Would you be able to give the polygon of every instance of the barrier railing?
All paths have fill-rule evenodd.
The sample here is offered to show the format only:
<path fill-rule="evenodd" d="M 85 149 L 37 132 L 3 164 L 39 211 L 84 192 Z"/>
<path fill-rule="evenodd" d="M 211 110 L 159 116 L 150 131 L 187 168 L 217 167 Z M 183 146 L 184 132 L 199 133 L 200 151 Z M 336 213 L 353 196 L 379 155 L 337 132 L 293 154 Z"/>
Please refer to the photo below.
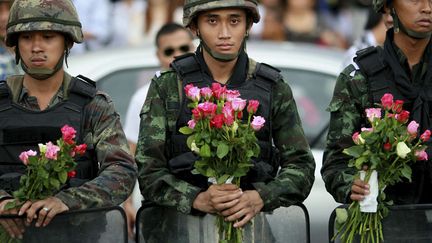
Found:
<path fill-rule="evenodd" d="M 145 203 L 138 211 L 136 222 L 136 231 L 137 243 L 154 243 L 165 242 L 188 243 L 218 243 L 217 230 L 215 226 L 216 216 L 208 214 L 204 216 L 195 216 L 183 214 L 172 208 L 161 207 Z M 252 243 L 310 243 L 310 237 L 309 216 L 306 208 L 303 204 L 299 204 L 288 207 L 282 207 L 275 210 L 271 213 L 261 213 L 255 216 L 254 220 L 246 226 L 244 231 L 243 242 Z"/>
<path fill-rule="evenodd" d="M 66 212 L 55 216 L 53 220 L 45 227 L 35 227 L 34 223 L 27 227 L 25 227 L 22 243 L 86 243 L 128 243 L 126 216 L 122 208 L 118 206 L 115 207 L 92 209 L 73 211 Z M 9 215 L 2 215 L 0 220 L 10 219 L 19 220 L 24 220 L 23 216 Z"/>

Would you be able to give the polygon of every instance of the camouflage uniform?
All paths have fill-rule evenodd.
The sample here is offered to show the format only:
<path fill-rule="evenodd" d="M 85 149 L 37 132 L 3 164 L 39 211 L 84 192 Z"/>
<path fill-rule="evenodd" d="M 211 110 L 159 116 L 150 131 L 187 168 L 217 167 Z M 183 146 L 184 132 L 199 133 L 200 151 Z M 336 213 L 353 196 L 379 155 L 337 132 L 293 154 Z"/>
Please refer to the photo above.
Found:
<path fill-rule="evenodd" d="M 352 138 L 352 134 L 368 124 L 364 109 L 375 106 L 370 91 L 373 88 L 369 80 L 362 70 L 357 68 L 352 65 L 348 65 L 343 71 L 338 78 L 336 84 L 333 98 L 328 108 L 331 113 L 330 127 L 327 139 L 327 146 L 324 153 L 323 162 L 321 173 L 326 185 L 327 191 L 331 193 L 336 201 L 342 203 L 350 203 L 351 188 L 357 169 L 348 167 L 347 164 L 350 157 L 342 153 L 343 149 L 354 145 Z M 431 187 L 432 170 L 429 164 L 430 160 L 424 163 L 417 161 L 413 167 L 412 183 L 404 182 L 399 183 L 391 187 L 386 187 L 386 195 L 397 204 L 424 203 L 432 203 L 432 196 L 426 191 Z M 430 54 L 432 46 L 429 42 L 422 59 L 419 63 L 415 65 L 411 71 L 407 62 L 407 58 L 399 48 L 393 43 L 393 29 L 388 30 L 384 48 L 380 47 L 375 47 L 381 50 L 390 49 L 394 50 L 392 57 L 400 67 L 399 69 L 406 73 L 411 82 L 407 84 L 409 88 L 414 87 L 425 88 L 432 85 L 431 70 L 432 59 Z M 413 102 L 418 98 L 418 94 L 415 97 L 403 98 L 405 102 L 404 109 L 408 109 L 411 114 L 410 119 L 413 119 L 414 110 L 406 105 Z M 397 89 L 407 89 L 399 84 L 398 78 L 395 74 L 395 68 L 392 68 L 393 78 L 385 81 L 394 83 Z M 375 59 L 376 66 L 380 66 L 381 57 L 386 64 L 391 62 L 389 58 L 381 56 Z M 416 119 L 420 123 L 421 129 L 432 129 L 425 124 L 429 121 L 422 122 Z M 359 51 L 358 55 L 370 51 L 374 50 L 375 46 L 366 50 Z M 384 93 L 387 92 L 393 93 L 387 88 L 380 91 Z M 430 150 L 428 152 L 429 158 L 431 158 Z M 431 119 L 426 117 L 426 120 Z"/>
<path fill-rule="evenodd" d="M 105 206 L 118 205 L 124 201 L 132 191 L 136 176 L 136 165 L 129 154 L 126 140 L 120 123 L 120 119 L 109 96 L 99 91 L 94 98 L 85 108 L 84 142 L 95 147 L 96 157 L 99 163 L 99 169 L 98 176 L 80 187 L 70 188 L 60 192 L 55 196 L 62 200 L 71 210 L 76 209 L 83 209 L 91 207 L 101 207 Z M 14 95 L 14 101 L 26 108 L 37 111 L 39 110 L 39 106 L 35 97 L 29 96 L 27 91 L 22 85 L 22 76 L 12 76 L 7 79 L 8 83 L 13 82 L 12 92 L 19 95 Z M 48 108 L 54 106 L 67 98 L 67 91 L 71 77 L 66 72 L 62 86 L 51 101 Z M 5 191 L 0 188 L 0 198 L 8 196 Z"/>
<path fill-rule="evenodd" d="M 136 159 L 139 170 L 139 181 L 141 190 L 145 199 L 155 202 L 160 205 L 172 207 L 183 213 L 190 213 L 193 201 L 202 189 L 177 178 L 168 171 L 167 162 L 172 156 L 167 152 L 167 131 L 175 130 L 180 104 L 179 92 L 181 85 L 176 73 L 171 70 L 161 74 L 161 76 L 153 78 L 146 100 L 141 112 L 141 121 L 139 138 L 137 146 Z M 260 195 L 264 202 L 263 211 L 269 211 L 281 206 L 288 206 L 298 202 L 302 202 L 308 195 L 314 180 L 314 172 L 315 164 L 302 129 L 295 102 L 290 87 L 282 80 L 278 80 L 273 89 L 271 112 L 273 124 L 273 142 L 280 151 L 281 170 L 275 179 L 266 184 L 262 182 L 252 184 Z M 249 65 L 250 69 L 254 68 Z"/>
<path fill-rule="evenodd" d="M 71 210 L 117 205 L 123 202 L 131 192 L 136 178 L 136 165 L 128 151 L 127 141 L 123 132 L 118 114 L 115 110 L 112 101 L 106 94 L 98 92 L 84 108 L 82 141 L 95 150 L 94 162 L 98 164 L 97 176 L 93 179 L 78 187 L 70 188 L 61 191 L 55 196 L 62 200 Z M 63 60 L 67 55 L 71 42 L 80 43 L 83 39 L 80 23 L 75 8 L 70 0 L 58 0 L 54 1 L 40 0 L 15 0 L 10 12 L 7 28 L 6 46 L 18 48 L 17 38 L 20 32 L 33 31 L 56 31 L 65 35 L 65 55 L 61 57 L 53 70 L 47 69 L 27 68 L 21 60 L 21 64 L 26 74 L 34 78 L 44 80 L 63 68 Z M 32 110 L 39 111 L 37 99 L 28 95 L 28 91 L 22 85 L 24 76 L 11 76 L 7 80 L 12 92 L 15 103 Z M 64 75 L 61 87 L 50 102 L 48 108 L 52 107 L 68 98 L 68 90 L 71 79 L 70 75 L 63 71 Z M 0 200 L 11 196 L 6 193 L 5 188 L 0 188 Z M 15 59 L 19 60 L 19 50 Z"/>

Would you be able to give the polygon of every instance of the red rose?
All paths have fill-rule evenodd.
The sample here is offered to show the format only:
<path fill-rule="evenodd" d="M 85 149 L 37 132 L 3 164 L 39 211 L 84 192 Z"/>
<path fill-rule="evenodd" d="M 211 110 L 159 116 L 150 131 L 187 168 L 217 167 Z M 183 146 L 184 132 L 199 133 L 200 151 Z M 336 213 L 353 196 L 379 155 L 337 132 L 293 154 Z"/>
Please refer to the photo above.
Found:
<path fill-rule="evenodd" d="M 401 123 L 403 124 L 407 122 L 409 118 L 409 114 L 411 113 L 407 112 L 409 111 L 403 110 L 398 114 L 396 114 L 395 118 Z"/>
<path fill-rule="evenodd" d="M 84 155 L 86 151 L 87 147 L 87 145 L 85 144 L 80 144 L 82 145 L 77 145 L 74 149 L 75 152 L 80 155 Z"/>
<path fill-rule="evenodd" d="M 420 139 L 424 142 L 430 141 L 429 140 L 431 135 L 431 131 L 430 130 L 426 130 L 420 137 Z"/>
<path fill-rule="evenodd" d="M 224 123 L 224 115 L 222 114 L 218 114 L 212 118 L 210 122 L 211 127 L 214 127 L 219 129 L 222 128 L 222 127 Z"/>
<path fill-rule="evenodd" d="M 68 171 L 67 176 L 69 178 L 74 178 L 76 175 L 76 171 L 74 170 L 69 172 Z"/>
<path fill-rule="evenodd" d="M 72 144 L 74 143 L 73 139 L 74 139 L 76 134 L 76 130 L 72 127 L 67 125 L 65 125 L 61 128 L 62 136 L 62 137 L 66 144 Z"/>
<path fill-rule="evenodd" d="M 403 100 L 396 100 L 393 105 L 392 110 L 392 111 L 396 113 L 400 113 L 402 111 L 403 105 L 404 104 Z"/>
<path fill-rule="evenodd" d="M 383 108 L 387 110 L 391 109 L 393 104 L 393 95 L 389 93 L 385 93 L 381 99 L 381 103 Z"/>

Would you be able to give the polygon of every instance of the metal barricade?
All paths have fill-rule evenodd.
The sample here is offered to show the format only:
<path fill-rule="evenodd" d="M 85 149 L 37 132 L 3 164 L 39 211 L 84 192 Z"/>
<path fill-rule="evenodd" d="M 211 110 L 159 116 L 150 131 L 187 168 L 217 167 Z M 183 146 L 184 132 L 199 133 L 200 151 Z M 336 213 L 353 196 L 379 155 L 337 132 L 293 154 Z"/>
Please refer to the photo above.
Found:
<path fill-rule="evenodd" d="M 128 243 L 126 216 L 124 211 L 120 206 L 115 207 L 91 209 L 74 211 L 69 211 L 55 216 L 53 220 L 45 227 L 35 227 L 33 222 L 30 226 L 26 227 L 23 236 L 22 243 L 109 243 Z M 7 215 L 2 215 L 0 220 L 9 219 L 24 220 L 23 216 Z"/>
<path fill-rule="evenodd" d="M 204 216 L 195 216 L 183 214 L 172 208 L 144 204 L 138 211 L 136 222 L 136 231 L 137 243 L 156 243 L 165 242 L 188 243 L 218 243 L 218 238 L 217 229 L 215 226 L 216 216 L 208 214 Z M 261 213 L 255 216 L 253 222 L 244 227 L 243 242 L 252 243 L 309 243 L 310 239 L 309 216 L 306 208 L 303 204 L 299 204 L 288 207 L 282 207 L 277 209 L 270 213 Z"/>
<path fill-rule="evenodd" d="M 432 204 L 414 204 L 410 205 L 398 205 L 389 207 L 389 215 L 382 220 L 384 241 L 394 243 L 428 243 L 432 242 Z M 342 242 L 339 238 L 332 240 L 334 236 L 337 232 L 335 220 L 336 220 L 336 210 L 335 208 L 330 216 L 329 221 L 329 242 L 331 243 Z M 349 206 L 347 205 L 342 205 L 336 208 L 346 208 Z"/>

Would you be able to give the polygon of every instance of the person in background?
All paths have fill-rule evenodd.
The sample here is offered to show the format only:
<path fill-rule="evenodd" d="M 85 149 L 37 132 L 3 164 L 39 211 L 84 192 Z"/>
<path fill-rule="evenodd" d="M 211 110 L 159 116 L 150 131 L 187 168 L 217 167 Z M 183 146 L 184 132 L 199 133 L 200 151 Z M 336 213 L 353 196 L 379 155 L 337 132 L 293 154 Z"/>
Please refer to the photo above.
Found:
<path fill-rule="evenodd" d="M 111 47 L 116 48 L 130 46 L 137 46 L 142 44 L 144 40 L 144 17 L 145 13 L 146 5 L 145 1 L 141 0 L 122 0 L 114 3 L 112 11 L 113 13 L 111 21 L 112 21 L 112 36 L 111 40 L 108 45 Z"/>
<path fill-rule="evenodd" d="M 382 13 L 390 12 L 393 20 L 393 27 L 388 30 L 383 47 L 379 46 L 366 48 L 359 52 L 354 60 L 358 67 L 351 65 L 347 66 L 338 77 L 335 88 L 333 98 L 329 105 L 328 109 L 331 113 L 330 127 L 327 138 L 327 145 L 324 154 L 321 172 L 327 190 L 338 203 L 349 203 L 363 200 L 370 190 L 369 185 L 360 179 L 354 179 L 357 172 L 354 167 L 348 167 L 349 156 L 343 153 L 343 149 L 355 145 L 351 136 L 368 122 L 364 110 L 381 103 L 380 98 L 386 93 L 391 93 L 395 100 L 404 100 L 403 109 L 409 111 L 410 119 L 419 123 L 419 134 L 432 127 L 431 115 L 432 111 L 432 57 L 431 53 L 432 49 L 431 39 L 432 31 L 432 4 L 430 0 L 372 0 L 375 11 Z M 431 140 L 427 144 L 428 161 L 417 161 L 412 167 L 412 182 L 402 181 L 385 188 L 386 198 L 392 200 L 395 205 L 432 203 L 432 194 L 430 190 L 432 186 L 431 147 Z"/>
<path fill-rule="evenodd" d="M 386 30 L 392 27 L 392 18 L 390 13 L 378 13 L 371 7 L 368 12 L 368 16 L 364 28 L 365 32 L 361 36 L 360 38 L 356 40 L 352 46 L 345 52 L 345 56 L 343 64 L 343 68 L 347 67 L 350 64 L 354 64 L 353 58 L 356 56 L 357 51 L 361 50 L 370 46 L 383 45 L 385 38 L 386 34 Z"/>
<path fill-rule="evenodd" d="M 5 80 L 7 76 L 19 73 L 19 70 L 15 62 L 15 58 L 12 50 L 5 45 L 6 29 L 9 14 L 11 5 L 13 1 L 11 0 L 0 0 L 0 80 Z"/>
<path fill-rule="evenodd" d="M 169 23 L 162 26 L 156 35 L 155 41 L 156 49 L 157 47 L 156 55 L 159 61 L 160 67 L 163 72 L 169 69 L 170 64 L 176 56 L 195 51 L 195 47 L 193 43 L 193 37 L 191 31 L 176 23 Z M 129 145 L 132 154 L 135 154 L 137 140 L 138 140 L 140 117 L 140 112 L 146 98 L 147 92 L 151 83 L 148 82 L 135 92 L 130 101 L 126 115 L 124 129 Z M 133 229 L 135 225 L 136 208 L 133 204 L 132 196 L 125 202 L 124 206 L 128 220 L 129 237 L 133 238 Z M 138 188 L 136 184 L 133 195 L 140 198 Z M 160 75 L 160 70 L 159 72 L 155 75 Z"/>
<path fill-rule="evenodd" d="M 291 90 L 276 68 L 253 61 L 246 53 L 245 43 L 252 25 L 259 22 L 258 0 L 235 1 L 229 0 L 208 1 L 186 0 L 183 10 L 183 22 L 200 40 L 200 44 L 195 54 L 178 57 L 171 65 L 172 69 L 153 78 L 142 110 L 139 136 L 135 158 L 139 168 L 139 184 L 145 202 L 150 202 L 162 207 L 175 209 L 179 212 L 192 215 L 211 214 L 223 214 L 228 221 L 236 221 L 233 227 L 243 227 L 259 213 L 271 211 L 282 206 L 287 206 L 303 201 L 309 193 L 314 180 L 315 163 L 303 131 Z M 220 84 L 239 91 L 243 99 L 258 99 L 260 103 L 257 115 L 263 116 L 267 122 L 257 135 L 260 140 L 261 154 L 255 163 L 263 166 L 255 166 L 251 171 L 257 173 L 243 178 L 243 187 L 239 188 L 233 184 L 209 185 L 206 178 L 190 173 L 194 158 L 186 144 L 187 136 L 179 133 L 179 128 L 185 126 L 191 117 L 191 112 L 186 103 L 188 102 L 183 88 L 190 83 L 202 87 Z M 177 174 L 171 169 L 175 166 L 189 169 L 184 176 Z M 182 226 L 186 226 L 187 222 L 178 222 Z M 154 232 L 153 237 L 162 237 Z M 176 220 L 163 218 L 155 220 Z M 273 163 L 278 160 L 280 167 Z M 280 157 L 275 151 L 280 150 Z"/>
<path fill-rule="evenodd" d="M 63 66 L 74 43 L 79 43 L 83 41 L 81 26 L 75 7 L 70 0 L 47 1 L 43 0 L 15 0 L 12 6 L 8 22 L 6 46 L 16 48 L 16 59 L 24 71 L 24 75 L 9 76 L 6 81 L 0 83 L 2 106 L 0 128 L 3 134 L 14 134 L 6 139 L 4 135 L 0 145 L 0 214 L 14 214 L 25 215 L 28 223 L 36 220 L 36 227 L 47 226 L 56 215 L 66 211 L 100 207 L 107 207 L 121 204 L 131 193 L 136 177 L 136 164 L 131 156 L 118 114 L 115 110 L 112 100 L 108 95 L 97 90 L 93 81 L 81 76 L 73 77 L 66 73 Z M 39 151 L 38 144 L 56 140 L 62 135 L 58 132 L 66 123 L 77 131 L 76 144 L 86 143 L 87 147 L 85 154 L 77 160 L 76 174 L 75 178 L 71 178 L 67 186 L 54 195 L 42 200 L 28 201 L 19 209 L 5 209 L 5 205 L 13 199 L 12 192 L 18 189 L 20 176 L 25 172 L 25 166 L 19 158 L 20 152 L 30 150 Z M 0 224 L 6 228 L 11 236 L 22 238 L 22 228 L 13 220 L 1 220 Z"/>
<path fill-rule="evenodd" d="M 81 20 L 84 37 L 83 43 L 77 45 L 71 50 L 71 54 L 81 54 L 89 51 L 93 51 L 104 48 L 109 42 L 112 35 L 111 22 L 111 16 L 110 18 L 112 3 L 108 0 L 72 0 L 76 8 Z"/>

